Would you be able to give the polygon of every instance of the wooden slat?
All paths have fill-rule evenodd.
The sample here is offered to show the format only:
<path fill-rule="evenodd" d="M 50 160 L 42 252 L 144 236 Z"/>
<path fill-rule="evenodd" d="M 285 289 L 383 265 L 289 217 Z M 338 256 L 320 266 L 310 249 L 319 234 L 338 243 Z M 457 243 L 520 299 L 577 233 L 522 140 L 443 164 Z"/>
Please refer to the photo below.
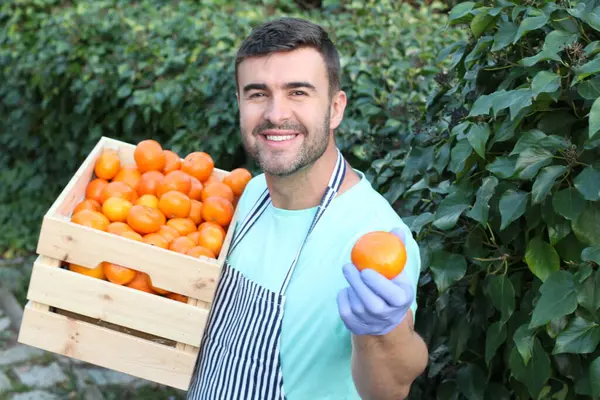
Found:
<path fill-rule="evenodd" d="M 46 303 L 34 301 L 30 302 L 31 307 L 41 311 L 48 311 L 50 310 L 50 306 Z M 59 269 L 61 263 L 57 260 L 48 258 L 46 261 L 47 266 L 52 268 Z"/>
<path fill-rule="evenodd" d="M 190 345 L 199 346 L 208 313 L 206 308 L 193 307 L 173 300 L 86 276 L 67 270 L 45 265 L 43 258 L 38 258 L 34 264 L 28 292 L 28 299 L 90 317 Z"/>
<path fill-rule="evenodd" d="M 38 254 L 56 259 L 89 267 L 94 267 L 105 261 L 148 273 L 156 287 L 211 303 L 220 270 L 219 262 L 213 259 L 203 258 L 196 258 L 98 230 L 53 218 L 45 217 L 42 226 L 42 231 L 38 245 Z"/>
<path fill-rule="evenodd" d="M 21 343 L 84 361 L 96 365 L 183 390 L 187 390 L 195 362 L 197 356 L 183 351 L 84 322 L 53 313 L 41 311 L 26 305 L 23 321 L 18 340 Z"/>

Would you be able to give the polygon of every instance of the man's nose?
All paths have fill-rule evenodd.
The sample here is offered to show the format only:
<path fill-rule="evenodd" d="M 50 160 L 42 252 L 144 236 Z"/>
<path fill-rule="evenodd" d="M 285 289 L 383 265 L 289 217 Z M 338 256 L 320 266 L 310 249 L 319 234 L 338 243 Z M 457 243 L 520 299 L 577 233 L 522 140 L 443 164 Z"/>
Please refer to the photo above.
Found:
<path fill-rule="evenodd" d="M 282 96 L 273 95 L 269 100 L 267 108 L 265 111 L 264 118 L 269 121 L 276 126 L 280 126 L 287 121 L 291 119 L 292 115 L 292 110 L 291 106 L 286 98 Z"/>

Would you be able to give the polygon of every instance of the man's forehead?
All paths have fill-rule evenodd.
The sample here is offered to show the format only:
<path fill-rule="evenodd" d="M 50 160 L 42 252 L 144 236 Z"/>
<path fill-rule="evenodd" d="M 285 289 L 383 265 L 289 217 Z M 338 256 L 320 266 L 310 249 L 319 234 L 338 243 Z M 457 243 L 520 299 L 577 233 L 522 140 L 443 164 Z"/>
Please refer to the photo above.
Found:
<path fill-rule="evenodd" d="M 304 48 L 286 52 L 277 52 L 262 56 L 252 57 L 247 58 L 240 64 L 238 69 L 240 84 L 253 83 L 261 83 L 269 85 L 284 85 L 290 82 L 299 81 L 303 81 L 310 82 L 315 85 L 326 83 L 327 75 L 326 65 L 320 53 L 314 49 L 310 48 Z"/>

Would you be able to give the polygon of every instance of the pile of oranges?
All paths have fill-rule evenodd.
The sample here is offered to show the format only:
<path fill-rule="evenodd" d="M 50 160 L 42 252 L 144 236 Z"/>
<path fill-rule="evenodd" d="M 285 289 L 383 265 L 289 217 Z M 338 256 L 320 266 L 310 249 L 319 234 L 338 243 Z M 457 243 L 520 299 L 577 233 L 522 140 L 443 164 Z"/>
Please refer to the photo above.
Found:
<path fill-rule="evenodd" d="M 208 153 L 198 151 L 190 153 L 182 159 L 174 152 L 163 148 L 157 141 L 149 139 L 137 143 L 133 156 L 136 163 L 124 165 L 115 149 L 104 149 L 95 163 L 93 177 L 86 188 L 85 199 L 76 205 L 71 217 L 71 222 L 194 257 L 218 258 L 238 200 L 252 176 L 248 170 L 241 168 L 234 169 L 221 179 L 214 172 L 214 161 Z M 70 270 L 117 284 L 187 302 L 187 297 L 154 287 L 148 274 L 119 265 L 104 262 L 94 268 L 88 268 L 73 264 L 68 265 Z"/>

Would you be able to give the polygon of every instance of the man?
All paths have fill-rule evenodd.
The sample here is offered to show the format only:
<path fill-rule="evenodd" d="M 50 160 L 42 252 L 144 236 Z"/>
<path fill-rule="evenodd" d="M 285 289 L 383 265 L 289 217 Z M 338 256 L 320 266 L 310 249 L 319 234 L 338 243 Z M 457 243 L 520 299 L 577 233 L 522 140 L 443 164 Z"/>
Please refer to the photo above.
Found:
<path fill-rule="evenodd" d="M 372 188 L 362 173 L 349 167 L 336 148 L 333 132 L 341 123 L 347 98 L 339 83 L 340 66 L 336 50 L 323 29 L 307 21 L 285 18 L 267 23 L 253 31 L 240 47 L 236 62 L 237 95 L 242 139 L 246 150 L 258 163 L 264 172 L 250 181 L 238 203 L 238 220 L 233 241 L 215 296 L 188 395 L 188 399 L 274 399 L 305 400 L 330 399 L 401 399 L 407 397 L 412 381 L 426 368 L 427 350 L 423 341 L 413 330 L 417 281 L 420 268 L 419 250 L 409 230 L 383 197 Z M 393 231 L 404 241 L 408 255 L 405 270 L 393 281 L 372 270 L 358 271 L 350 260 L 351 249 L 358 238 L 373 230 Z"/>

